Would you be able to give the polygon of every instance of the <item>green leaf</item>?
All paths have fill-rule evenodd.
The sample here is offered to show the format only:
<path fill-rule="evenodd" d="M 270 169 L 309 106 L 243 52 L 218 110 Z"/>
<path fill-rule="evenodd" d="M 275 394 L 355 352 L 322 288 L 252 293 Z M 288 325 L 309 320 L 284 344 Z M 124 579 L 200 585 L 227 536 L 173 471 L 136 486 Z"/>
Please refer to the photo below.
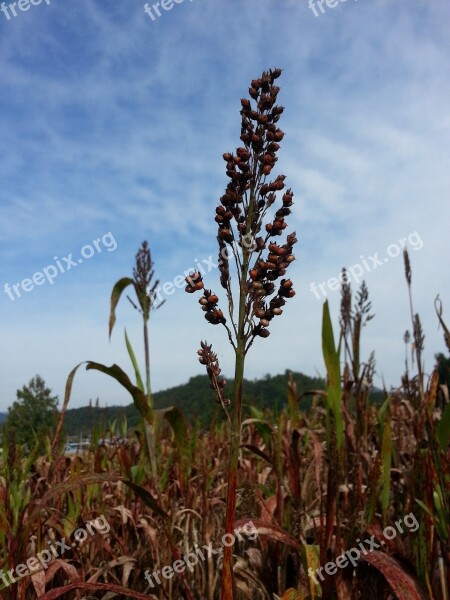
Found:
<path fill-rule="evenodd" d="M 433 493 L 433 497 L 436 510 L 438 518 L 436 518 L 436 528 L 439 535 L 442 541 L 445 542 L 448 536 L 448 532 L 447 528 L 448 522 L 448 518 L 446 517 L 444 507 L 442 495 L 440 487 L 437 487 Z"/>
<path fill-rule="evenodd" d="M 270 424 L 265 421 L 260 419 L 255 418 L 253 419 L 247 419 L 242 422 L 241 429 L 245 426 L 250 424 L 254 424 L 256 429 L 261 436 L 265 444 L 268 449 L 272 447 L 272 437 L 273 429 Z"/>
<path fill-rule="evenodd" d="M 164 412 L 164 417 L 170 425 L 174 433 L 175 443 L 180 456 L 186 465 L 189 457 L 189 440 L 187 427 L 182 412 L 176 407 L 174 407 L 169 410 Z"/>
<path fill-rule="evenodd" d="M 263 411 L 259 409 L 252 405 L 243 404 L 250 409 L 251 416 L 256 419 L 263 420 L 264 416 L 264 415 Z"/>
<path fill-rule="evenodd" d="M 434 520 L 435 518 L 432 512 L 427 506 L 424 502 L 416 498 L 415 500 L 418 505 Z"/>
<path fill-rule="evenodd" d="M 342 447 L 344 439 L 344 428 L 341 403 L 340 354 L 336 349 L 328 302 L 326 301 L 323 307 L 322 336 L 322 350 L 328 376 L 327 397 L 327 403 L 333 414 L 335 424 L 338 449 Z"/>
<path fill-rule="evenodd" d="M 302 548 L 301 552 L 301 556 L 305 572 L 309 572 L 310 568 L 314 572 L 318 570 L 320 566 L 320 562 L 319 555 L 320 550 L 319 546 L 309 545 L 311 544 L 305 544 Z M 310 598 L 314 600 L 319 594 L 320 587 L 315 583 L 311 577 L 308 577 L 308 584 L 309 588 Z"/>
<path fill-rule="evenodd" d="M 121 296 L 122 292 L 130 285 L 134 284 L 133 279 L 128 277 L 124 277 L 117 281 L 113 288 L 111 295 L 110 309 L 109 328 L 109 337 L 111 337 L 113 328 L 116 321 L 115 312 L 116 308 Z"/>
<path fill-rule="evenodd" d="M 118 365 L 114 364 L 110 367 L 91 361 L 87 362 L 86 370 L 95 369 L 108 375 L 120 383 L 132 396 L 137 409 L 138 409 L 144 419 L 148 422 L 152 422 L 152 411 L 148 401 L 148 399 L 141 389 L 133 384 L 127 375 Z"/>
<path fill-rule="evenodd" d="M 386 414 L 390 405 L 391 398 L 392 397 L 388 396 L 380 408 L 379 413 L 379 417 L 381 428 L 383 430 L 384 426 Z"/>
<path fill-rule="evenodd" d="M 145 392 L 143 382 L 140 373 L 139 367 L 132 347 L 125 328 L 125 339 L 127 348 L 133 367 L 135 371 L 137 385 L 142 392 Z"/>

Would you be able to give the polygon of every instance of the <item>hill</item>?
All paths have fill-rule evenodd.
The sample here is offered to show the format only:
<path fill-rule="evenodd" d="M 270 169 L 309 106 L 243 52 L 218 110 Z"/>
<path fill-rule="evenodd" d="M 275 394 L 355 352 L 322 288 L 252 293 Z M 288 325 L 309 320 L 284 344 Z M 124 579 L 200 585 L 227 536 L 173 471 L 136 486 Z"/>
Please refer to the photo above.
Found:
<path fill-rule="evenodd" d="M 199 375 L 189 379 L 187 383 L 154 394 L 155 409 L 160 409 L 175 406 L 179 407 L 187 420 L 192 422 L 198 417 L 201 426 L 207 427 L 214 418 L 222 418 L 220 414 L 221 409 L 215 400 L 214 392 L 210 389 L 209 380 L 206 375 Z M 88 435 L 95 427 L 103 431 L 111 421 L 125 416 L 129 427 L 136 427 L 140 422 L 140 417 L 133 403 L 127 406 L 112 406 L 103 408 L 85 407 L 67 410 L 65 421 L 65 430 L 69 436 Z M 245 379 L 244 388 L 244 404 L 250 404 L 261 409 L 270 409 L 277 411 L 283 408 L 287 402 L 288 371 L 283 374 L 273 376 L 267 375 L 262 379 L 250 381 Z M 312 378 L 300 373 L 292 373 L 299 395 L 307 390 L 324 388 L 324 381 L 318 378 Z M 311 400 L 307 396 L 300 405 L 303 410 L 309 408 Z M 225 389 L 227 394 L 231 395 L 233 381 L 229 380 Z"/>

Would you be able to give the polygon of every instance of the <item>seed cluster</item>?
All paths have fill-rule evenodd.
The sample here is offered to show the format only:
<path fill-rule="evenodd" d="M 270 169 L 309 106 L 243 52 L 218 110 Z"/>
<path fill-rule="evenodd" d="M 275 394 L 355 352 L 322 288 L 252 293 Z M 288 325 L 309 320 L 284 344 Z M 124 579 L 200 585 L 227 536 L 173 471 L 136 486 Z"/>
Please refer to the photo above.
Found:
<path fill-rule="evenodd" d="M 223 156 L 229 181 L 215 211 L 215 220 L 218 226 L 220 284 L 225 290 L 232 308 L 230 271 L 228 256 L 234 256 L 239 274 L 245 278 L 242 284 L 246 286 L 247 339 L 251 341 L 257 336 L 268 337 L 270 321 L 276 316 L 280 315 L 287 299 L 295 295 L 291 280 L 284 277 L 289 266 L 294 260 L 293 247 L 297 241 L 295 233 L 288 234 L 285 244 L 275 241 L 287 227 L 286 218 L 290 215 L 293 202 L 293 193 L 291 189 L 285 190 L 280 207 L 271 216 L 263 228 L 264 219 L 277 199 L 277 193 L 285 189 L 285 175 L 279 175 L 271 180 L 270 175 L 278 159 L 277 154 L 285 134 L 277 125 L 284 108 L 276 104 L 280 89 L 274 82 L 281 74 L 281 68 L 263 72 L 260 78 L 252 80 L 249 90 L 249 98 L 241 99 L 241 140 L 243 145 L 237 148 L 235 153 L 226 152 Z M 209 290 L 204 290 L 200 303 L 208 321 L 213 324 L 225 324 L 226 320 L 217 304 L 219 298 Z M 204 288 L 200 272 L 186 278 L 186 291 L 191 293 Z M 248 259 L 244 267 L 239 255 L 239 248 Z"/>
<path fill-rule="evenodd" d="M 136 262 L 133 271 L 133 283 L 140 307 L 138 307 L 129 299 L 135 308 L 141 311 L 146 321 L 148 320 L 151 310 L 160 308 L 165 301 L 157 302 L 157 289 L 159 284 L 159 280 L 155 281 L 151 287 L 151 283 L 154 276 L 154 266 L 149 245 L 147 241 L 143 241 L 136 255 Z"/>
<path fill-rule="evenodd" d="M 212 350 L 212 346 L 206 342 L 201 342 L 201 347 L 198 351 L 199 361 L 201 364 L 206 366 L 208 375 L 210 380 L 210 387 L 215 390 L 218 403 L 221 403 L 224 407 L 230 405 L 230 400 L 224 397 L 223 390 L 226 384 L 226 380 L 220 376 L 221 372 L 217 355 Z"/>

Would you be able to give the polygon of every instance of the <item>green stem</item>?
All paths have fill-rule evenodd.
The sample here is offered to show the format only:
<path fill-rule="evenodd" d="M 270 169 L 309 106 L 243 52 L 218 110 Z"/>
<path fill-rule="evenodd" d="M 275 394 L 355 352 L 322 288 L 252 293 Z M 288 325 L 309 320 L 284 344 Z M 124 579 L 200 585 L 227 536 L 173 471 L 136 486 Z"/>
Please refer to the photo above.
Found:
<path fill-rule="evenodd" d="M 144 341 L 145 357 L 146 379 L 146 387 L 149 404 L 151 408 L 153 408 L 152 403 L 151 391 L 150 386 L 150 364 L 149 347 L 148 328 L 148 324 L 144 317 Z"/>
<path fill-rule="evenodd" d="M 243 259 L 240 283 L 240 291 L 237 344 L 235 352 L 235 373 L 233 395 L 233 415 L 231 429 L 230 450 L 228 472 L 227 508 L 226 513 L 226 533 L 232 534 L 234 529 L 236 507 L 237 485 L 237 474 L 241 435 L 242 409 L 242 394 L 244 373 L 246 337 L 245 333 L 246 313 L 247 278 L 250 256 L 248 248 L 243 247 Z M 233 571 L 233 546 L 224 547 L 222 579 L 221 600 L 233 600 L 237 597 Z"/>
<path fill-rule="evenodd" d="M 148 323 L 144 316 L 144 340 L 145 358 L 146 380 L 146 387 L 148 402 L 150 409 L 150 421 L 145 420 L 144 425 L 150 463 L 151 472 L 154 479 L 156 482 L 157 469 L 155 451 L 156 446 L 155 439 L 155 420 L 153 410 L 153 403 L 150 384 L 150 359 L 149 346 L 148 327 Z"/>

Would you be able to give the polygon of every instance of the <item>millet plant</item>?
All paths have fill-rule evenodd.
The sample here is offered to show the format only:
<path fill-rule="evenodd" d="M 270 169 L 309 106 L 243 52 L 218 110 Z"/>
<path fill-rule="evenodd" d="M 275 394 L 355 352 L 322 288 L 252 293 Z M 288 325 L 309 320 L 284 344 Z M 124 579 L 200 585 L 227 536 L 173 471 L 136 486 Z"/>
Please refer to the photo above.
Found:
<path fill-rule="evenodd" d="M 186 278 L 186 292 L 204 291 L 199 301 L 208 323 L 224 325 L 235 354 L 235 371 L 233 395 L 231 400 L 224 397 L 225 380 L 221 377 L 217 357 L 205 341 L 199 350 L 200 362 L 205 365 L 213 388 L 230 421 L 230 443 L 226 523 L 226 533 L 231 534 L 234 527 L 236 507 L 237 473 L 241 433 L 242 409 L 242 393 L 245 357 L 256 338 L 266 338 L 270 335 L 269 326 L 273 318 L 282 314 L 286 300 L 295 296 L 291 280 L 285 277 L 288 267 L 294 260 L 293 247 L 297 240 L 295 233 L 288 234 L 284 244 L 277 242 L 287 228 L 286 217 L 290 216 L 294 193 L 288 188 L 283 194 L 277 210 L 274 205 L 279 198 L 276 193 L 285 189 L 285 175 L 270 178 L 284 134 L 277 124 L 284 109 L 275 103 L 280 89 L 274 82 L 281 74 L 281 68 L 262 73 L 261 77 L 252 81 L 249 90 L 250 99 L 241 99 L 241 145 L 234 154 L 227 152 L 223 156 L 229 181 L 216 210 L 215 220 L 218 225 L 220 283 L 226 293 L 229 321 L 218 306 L 219 296 L 205 288 L 200 272 L 195 272 Z M 221 600 L 230 600 L 237 597 L 233 573 L 233 547 L 225 547 L 224 551 Z M 233 291 L 230 264 L 234 265 L 238 285 Z"/>

